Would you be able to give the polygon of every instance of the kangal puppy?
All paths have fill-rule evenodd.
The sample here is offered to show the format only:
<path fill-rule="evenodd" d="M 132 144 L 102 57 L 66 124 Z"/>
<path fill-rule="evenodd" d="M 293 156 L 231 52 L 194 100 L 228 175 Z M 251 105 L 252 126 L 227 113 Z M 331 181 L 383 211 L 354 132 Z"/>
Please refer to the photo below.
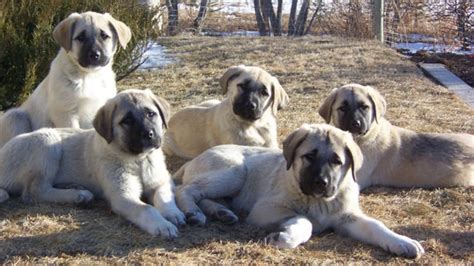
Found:
<path fill-rule="evenodd" d="M 419 133 L 406 129 L 394 126 L 383 117 L 386 110 L 386 101 L 373 87 L 356 84 L 350 84 L 334 89 L 319 109 L 319 114 L 324 118 L 326 122 L 351 133 L 364 154 L 364 163 L 358 173 L 358 182 L 361 189 L 373 185 L 382 185 L 400 187 L 421 187 L 425 188 L 459 186 L 474 186 L 474 136 L 469 134 L 439 134 Z"/>
<path fill-rule="evenodd" d="M 193 158 L 209 148 L 220 144 L 233 144 L 253 146 L 260 146 L 278 148 L 276 112 L 288 104 L 288 96 L 276 78 L 272 76 L 267 72 L 258 67 L 240 65 L 229 68 L 220 79 L 220 84 L 223 93 L 228 97 L 222 101 L 214 100 L 206 101 L 198 105 L 190 106 L 178 112 L 171 118 L 165 138 L 164 149 L 165 153 L 172 154 L 186 158 Z"/>
<path fill-rule="evenodd" d="M 111 15 L 92 12 L 79 13 L 73 13 L 57 25 L 53 33 L 54 40 L 62 47 L 51 64 L 49 73 L 31 95 L 20 107 L 11 109 L 0 118 L 0 148 L 13 137 L 22 133 L 30 132 L 45 127 L 55 127 L 92 128 L 92 121 L 97 111 L 105 102 L 116 94 L 115 74 L 112 69 L 113 57 L 119 45 L 125 48 L 131 37 L 130 29 L 123 23 L 115 19 Z"/>
<path fill-rule="evenodd" d="M 395 254 L 410 257 L 417 257 L 424 253 L 422 246 L 416 241 L 393 232 L 380 222 L 363 214 L 358 203 L 359 188 L 355 181 L 356 177 L 355 173 L 362 163 L 362 155 L 350 134 L 329 125 L 311 125 L 305 124 L 288 136 L 283 144 L 283 153 L 277 149 L 231 145 L 222 145 L 211 148 L 183 166 L 174 177 L 182 180 L 182 185 L 178 187 L 176 194 L 177 205 L 185 214 L 190 224 L 204 224 L 206 220 L 205 214 L 226 223 L 237 222 L 237 216 L 225 206 L 213 201 L 220 198 L 231 197 L 232 209 L 239 212 L 248 213 L 247 222 L 267 229 L 278 228 L 275 232 L 268 235 L 266 239 L 270 244 L 283 248 L 293 248 L 309 240 L 312 234 L 321 232 L 327 229 L 333 229 L 337 232 L 380 247 Z"/>
<path fill-rule="evenodd" d="M 69 128 L 63 129 L 41 129 L 37 131 L 20 135 L 8 142 L 0 151 L 0 202 L 7 200 L 10 194 L 21 195 L 25 202 L 87 203 L 95 197 L 104 198 L 111 204 L 112 210 L 152 235 L 158 235 L 168 238 L 176 237 L 178 232 L 176 225 L 185 224 L 184 215 L 175 205 L 172 181 L 166 167 L 163 154 L 160 148 L 163 132 L 169 118 L 169 105 L 164 99 L 154 96 L 152 91 L 128 90 L 118 94 L 99 109 L 93 123 L 95 129 L 86 130 Z M 60 187 L 80 187 L 85 189 L 64 189 Z M 152 204 L 146 204 L 141 198 Z"/>

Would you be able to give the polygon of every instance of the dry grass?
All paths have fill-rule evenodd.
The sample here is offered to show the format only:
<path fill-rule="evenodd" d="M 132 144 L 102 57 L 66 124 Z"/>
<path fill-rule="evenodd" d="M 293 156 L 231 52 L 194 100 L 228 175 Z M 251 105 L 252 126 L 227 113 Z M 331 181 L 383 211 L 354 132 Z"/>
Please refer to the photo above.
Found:
<path fill-rule="evenodd" d="M 179 58 L 179 62 L 156 71 L 136 73 L 119 84 L 121 88 L 150 88 L 170 101 L 175 111 L 186 105 L 222 96 L 218 94 L 218 78 L 228 66 L 241 63 L 261 66 L 278 77 L 291 98 L 291 105 L 279 114 L 279 141 L 292 130 L 304 122 L 321 123 L 322 119 L 317 114 L 317 108 L 333 87 L 349 82 L 369 84 L 381 90 L 388 102 L 387 118 L 395 124 L 420 131 L 474 133 L 474 111 L 446 89 L 433 83 L 411 62 L 395 52 L 372 42 L 327 38 L 215 38 L 181 37 L 160 39 L 160 42 Z M 265 246 L 260 241 L 266 232 L 241 224 L 232 227 L 213 222 L 201 228 L 187 226 L 181 229 L 179 238 L 170 242 L 150 237 L 123 219 L 113 214 L 103 201 L 86 208 L 45 204 L 26 206 L 16 199 L 0 205 L 0 262 L 21 263 L 95 263 L 99 262 L 118 263 L 236 263 L 240 264 L 257 263 L 400 263 L 413 261 L 395 257 L 378 248 L 332 234 L 314 237 L 306 244 L 294 250 L 279 250 Z M 371 188 L 361 195 L 361 205 L 368 214 L 381 220 L 397 232 L 422 241 L 426 253 L 417 263 L 468 263 L 474 261 L 474 190 L 463 188 L 430 190 L 410 189 Z M 170 168 L 173 172 L 182 161 L 170 158 Z"/>

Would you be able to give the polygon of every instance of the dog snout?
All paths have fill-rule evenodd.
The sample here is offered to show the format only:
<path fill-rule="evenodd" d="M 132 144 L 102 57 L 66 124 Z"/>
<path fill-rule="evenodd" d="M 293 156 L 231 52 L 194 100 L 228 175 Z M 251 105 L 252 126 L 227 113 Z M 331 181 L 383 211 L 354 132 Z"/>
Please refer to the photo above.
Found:
<path fill-rule="evenodd" d="M 257 104 L 254 102 L 249 101 L 246 105 L 247 105 L 247 108 L 253 111 L 257 109 Z"/>
<path fill-rule="evenodd" d="M 149 130 L 144 130 L 143 134 L 143 138 L 150 140 L 154 138 L 155 134 L 153 130 L 151 129 Z"/>
<path fill-rule="evenodd" d="M 326 177 L 320 177 L 315 180 L 315 185 L 319 187 L 324 188 L 328 185 L 328 178 Z"/>
<path fill-rule="evenodd" d="M 91 50 L 89 53 L 89 59 L 96 62 L 97 61 L 99 60 L 101 55 L 100 51 L 96 50 Z"/>
<path fill-rule="evenodd" d="M 352 127 L 356 129 L 360 129 L 361 127 L 361 121 L 358 119 L 356 119 L 352 121 Z"/>

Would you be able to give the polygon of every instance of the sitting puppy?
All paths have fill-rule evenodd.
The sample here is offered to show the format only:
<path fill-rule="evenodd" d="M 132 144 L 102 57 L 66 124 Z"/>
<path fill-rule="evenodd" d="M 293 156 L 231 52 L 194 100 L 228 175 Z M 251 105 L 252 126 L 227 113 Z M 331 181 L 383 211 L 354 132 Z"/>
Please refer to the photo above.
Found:
<path fill-rule="evenodd" d="M 200 104 L 188 107 L 178 112 L 170 119 L 169 128 L 165 136 L 165 142 L 163 148 L 165 153 L 187 158 L 193 158 L 212 146 L 223 144 L 232 144 L 278 148 L 276 117 L 277 111 L 287 105 L 288 96 L 276 78 L 260 68 L 241 65 L 229 68 L 220 79 L 220 85 L 224 94 L 228 96 L 224 101 L 213 100 L 207 101 Z"/>
<path fill-rule="evenodd" d="M 277 227 L 278 231 L 270 234 L 267 238 L 270 244 L 284 248 L 293 248 L 309 240 L 313 233 L 318 233 L 330 228 L 359 240 L 381 247 L 393 253 L 410 257 L 420 256 L 424 251 L 419 242 L 395 233 L 378 221 L 363 214 L 358 205 L 359 188 L 355 181 L 356 177 L 355 173 L 362 163 L 361 153 L 350 134 L 328 125 L 309 125 L 305 124 L 287 137 L 283 144 L 283 153 L 276 149 L 230 145 L 224 145 L 211 148 L 183 166 L 174 177 L 181 179 L 183 185 L 179 186 L 176 193 L 177 204 L 186 215 L 188 222 L 194 224 L 205 224 L 206 218 L 202 211 L 207 215 L 228 223 L 237 222 L 237 216 L 223 205 L 212 200 L 231 196 L 231 204 L 234 210 L 241 212 L 248 213 L 247 222 L 265 228 Z"/>
<path fill-rule="evenodd" d="M 112 69 L 114 55 L 119 44 L 125 48 L 131 37 L 131 31 L 125 24 L 115 19 L 108 14 L 101 14 L 93 12 L 74 13 L 57 25 L 53 33 L 54 40 L 62 47 L 51 65 L 49 73 L 30 96 L 20 107 L 9 110 L 0 118 L 0 148 L 13 137 L 22 133 L 30 132 L 45 127 L 55 127 L 92 128 L 92 121 L 98 109 L 109 99 L 115 96 L 116 92 L 115 74 Z"/>
<path fill-rule="evenodd" d="M 386 102 L 379 92 L 369 86 L 364 86 L 357 84 L 349 84 L 340 88 L 334 89 L 319 109 L 319 114 L 324 118 L 326 122 L 351 133 L 360 147 L 365 159 L 362 167 L 357 174 L 359 184 L 361 189 L 373 185 L 383 185 L 399 187 L 421 187 L 425 188 L 457 186 L 474 186 L 474 136 L 467 134 L 435 134 L 419 133 L 394 126 L 383 117 L 386 110 Z"/>
<path fill-rule="evenodd" d="M 128 90 L 118 94 L 100 108 L 93 122 L 95 129 L 86 130 L 69 128 L 61 129 L 41 129 L 37 131 L 20 135 L 8 142 L 0 151 L 0 202 L 7 200 L 10 194 L 21 195 L 25 202 L 35 201 L 65 203 L 87 203 L 95 197 L 104 198 L 110 203 L 114 212 L 121 215 L 152 235 L 159 235 L 167 238 L 176 237 L 178 231 L 176 225 L 184 224 L 184 216 L 175 205 L 172 181 L 164 163 L 164 157 L 160 147 L 163 130 L 169 118 L 169 104 L 161 98 L 154 96 L 151 91 Z M 72 184 L 86 189 L 58 189 L 63 184 Z M 142 196 L 154 206 L 140 201 Z"/>

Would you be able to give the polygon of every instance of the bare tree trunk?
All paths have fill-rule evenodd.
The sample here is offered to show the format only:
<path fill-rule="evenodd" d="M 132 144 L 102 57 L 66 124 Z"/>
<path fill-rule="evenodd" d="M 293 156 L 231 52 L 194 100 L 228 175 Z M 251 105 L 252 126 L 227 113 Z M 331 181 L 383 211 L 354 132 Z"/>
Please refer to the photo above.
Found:
<path fill-rule="evenodd" d="M 295 23 L 296 21 L 295 16 L 296 18 L 296 12 L 297 8 L 298 0 L 292 0 L 292 4 L 291 7 L 289 20 L 288 27 L 288 36 L 290 36 L 294 35 L 296 31 L 296 27 Z"/>
<path fill-rule="evenodd" d="M 257 23 L 259 30 L 260 36 L 264 36 L 268 35 L 263 17 L 262 15 L 260 3 L 260 0 L 254 0 L 254 5 L 256 17 Z"/>
<path fill-rule="evenodd" d="M 470 36 L 470 32 L 471 28 L 469 24 L 469 5 L 468 0 L 460 0 L 458 5 L 456 14 L 457 18 L 457 28 L 458 38 L 460 39 L 461 43 L 461 49 L 464 50 L 469 50 L 470 44 L 471 46 Z"/>
<path fill-rule="evenodd" d="M 166 0 L 166 4 L 168 11 L 168 34 L 171 35 L 176 35 L 177 33 L 178 19 L 178 0 Z"/>
<path fill-rule="evenodd" d="M 304 32 L 306 20 L 307 20 L 307 16 L 310 2 L 310 0 L 304 0 L 297 18 L 296 25 L 296 31 L 295 35 L 300 36 L 302 36 Z"/>
<path fill-rule="evenodd" d="M 197 33 L 198 33 L 201 31 L 202 25 L 207 13 L 208 5 L 209 1 L 207 0 L 201 0 L 200 3 L 198 14 L 193 23 L 193 26 Z"/>
<path fill-rule="evenodd" d="M 263 11 L 264 17 L 267 17 L 269 22 L 269 28 L 273 33 L 274 36 L 281 36 L 281 29 L 280 22 L 275 14 L 271 0 L 262 0 L 263 4 Z"/>
<path fill-rule="evenodd" d="M 307 35 L 309 32 L 311 28 L 314 23 L 315 19 L 317 16 L 322 4 L 321 1 L 319 1 L 316 8 L 308 25 L 305 31 L 304 30 L 304 35 Z"/>

